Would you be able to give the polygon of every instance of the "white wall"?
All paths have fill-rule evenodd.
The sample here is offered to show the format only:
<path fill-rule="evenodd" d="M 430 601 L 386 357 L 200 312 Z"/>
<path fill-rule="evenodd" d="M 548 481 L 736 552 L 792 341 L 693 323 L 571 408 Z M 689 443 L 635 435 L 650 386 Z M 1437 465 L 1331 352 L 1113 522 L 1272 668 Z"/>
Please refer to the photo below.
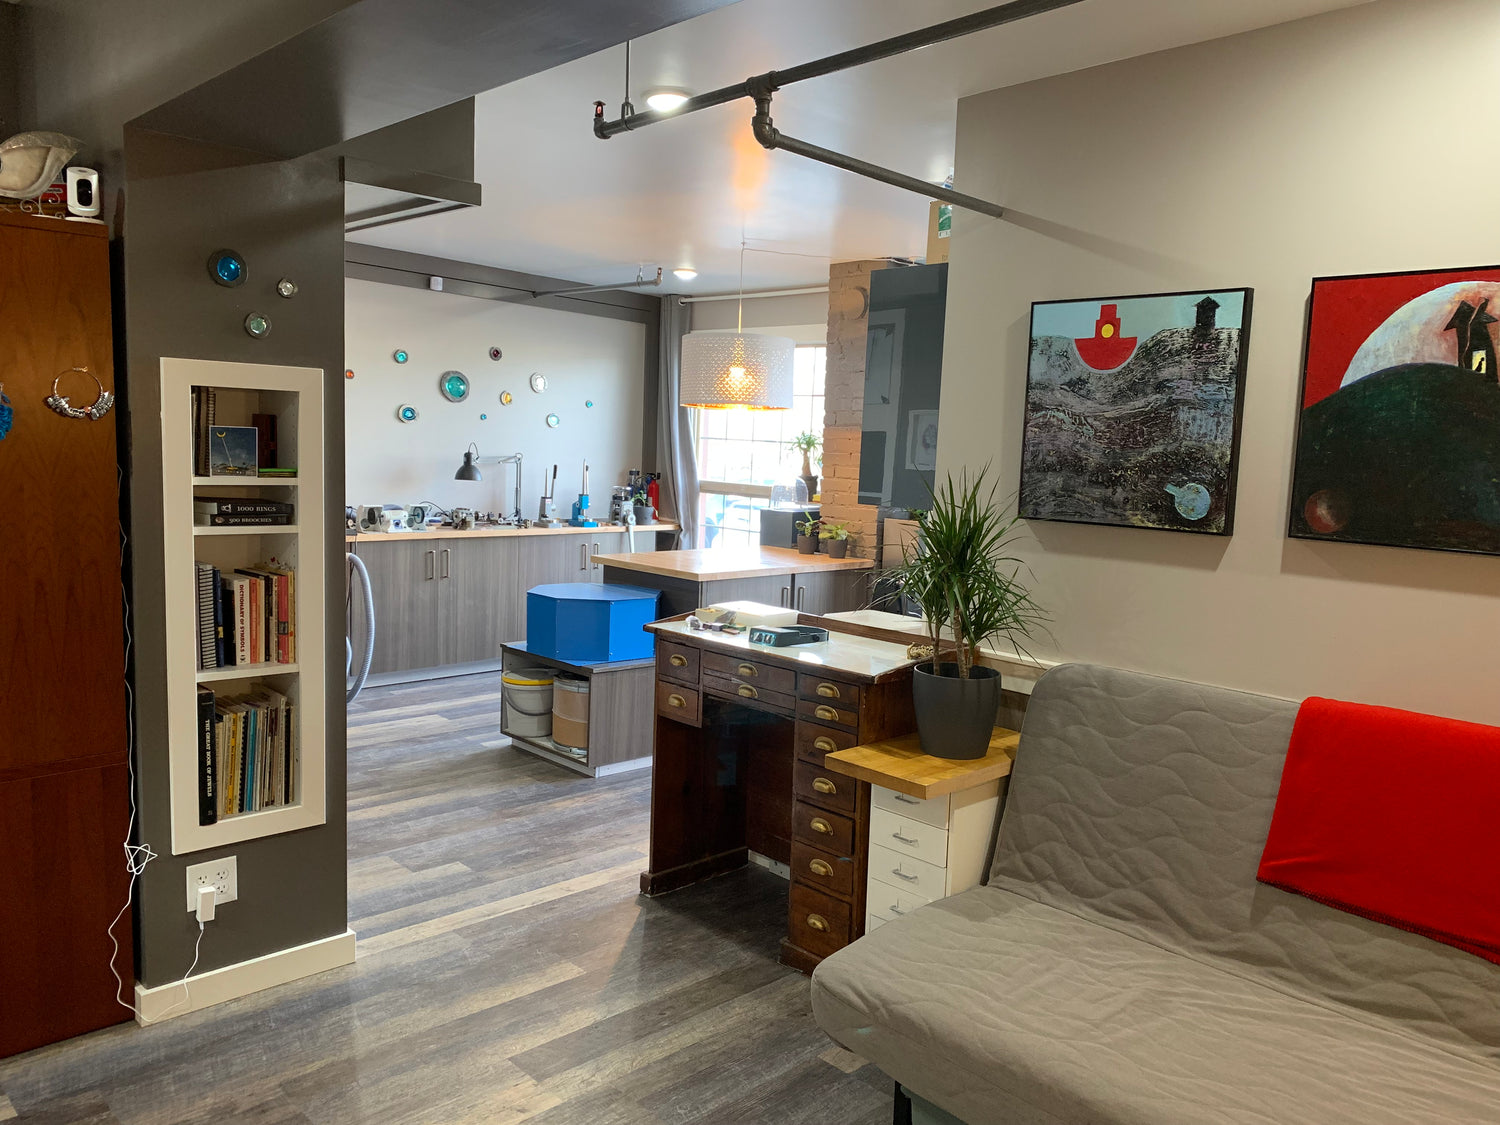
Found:
<path fill-rule="evenodd" d="M 826 292 L 769 298 L 751 298 L 744 302 L 744 326 L 747 331 L 774 331 L 792 336 L 798 344 L 821 344 L 825 343 L 828 314 L 828 296 Z M 692 303 L 690 325 L 692 331 L 717 330 L 735 330 L 738 308 L 735 300 Z"/>
<path fill-rule="evenodd" d="M 583 458 L 589 459 L 595 510 L 608 511 L 609 485 L 624 482 L 626 469 L 641 466 L 645 328 L 638 323 L 354 280 L 346 282 L 346 365 L 356 376 L 346 382 L 347 450 L 347 499 L 350 504 L 436 502 L 488 511 L 509 509 L 513 490 L 508 466 L 482 466 L 484 480 L 474 483 L 453 480 L 469 442 L 476 442 L 484 455 L 523 453 L 524 515 L 535 518 L 545 470 L 559 463 L 557 498 L 564 515 L 578 492 Z M 449 403 L 438 392 L 438 374 L 452 368 L 468 374 L 473 389 L 465 403 Z M 415 404 L 421 415 L 416 423 L 399 423 L 394 412 L 400 403 Z M 532 371 L 545 373 L 549 386 L 537 395 L 527 385 Z M 407 364 L 397 365 L 391 356 L 398 347 L 410 353 Z M 544 424 L 548 412 L 558 413 L 562 423 L 555 431 Z M 498 363 L 487 356 L 491 344 L 503 349 Z M 499 404 L 502 389 L 515 396 L 512 406 Z"/>
<path fill-rule="evenodd" d="M 1040 600 L 1055 613 L 1055 645 L 1038 645 L 1038 654 L 1101 662 L 1297 698 L 1316 693 L 1500 723 L 1500 558 L 1289 540 L 1285 535 L 1306 303 L 1313 276 L 1478 265 L 1500 259 L 1491 185 L 1500 182 L 1494 79 L 1500 52 L 1500 7 L 1491 0 L 1387 0 L 1334 14 L 966 99 L 958 107 L 958 187 L 1013 208 L 1006 222 L 959 212 L 952 244 L 940 445 L 940 471 L 994 460 L 1006 491 L 1017 489 L 1031 301 L 1245 285 L 1256 289 L 1233 538 L 1035 522 L 1028 550 Z"/>

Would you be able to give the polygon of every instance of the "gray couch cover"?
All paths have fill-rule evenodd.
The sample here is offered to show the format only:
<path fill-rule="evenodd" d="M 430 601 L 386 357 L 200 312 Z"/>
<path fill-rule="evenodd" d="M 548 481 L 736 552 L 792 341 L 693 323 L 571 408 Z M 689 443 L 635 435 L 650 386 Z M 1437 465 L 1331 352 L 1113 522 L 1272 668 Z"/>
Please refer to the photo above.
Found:
<path fill-rule="evenodd" d="M 1500 966 L 1447 946 L 1259 884 L 1255 880 L 1297 706 L 1286 701 L 1095 666 L 1068 665 L 1044 675 L 1030 702 L 988 885 L 936 902 L 886 925 L 822 962 L 811 980 L 816 1020 L 836 1041 L 971 1125 L 1421 1125 L 1452 1122 L 1500 1125 Z"/>

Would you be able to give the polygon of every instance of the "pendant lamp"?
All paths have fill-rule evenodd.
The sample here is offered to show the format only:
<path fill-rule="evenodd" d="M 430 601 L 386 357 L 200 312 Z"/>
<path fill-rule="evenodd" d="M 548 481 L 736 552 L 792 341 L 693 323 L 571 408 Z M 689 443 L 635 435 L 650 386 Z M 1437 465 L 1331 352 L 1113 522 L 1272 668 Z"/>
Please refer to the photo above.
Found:
<path fill-rule="evenodd" d="M 743 332 L 743 267 L 745 247 L 742 241 L 741 256 L 740 309 L 736 332 L 688 332 L 682 339 L 679 405 L 686 407 L 714 409 L 742 408 L 762 410 L 785 410 L 793 407 L 793 379 L 795 343 L 791 338 Z"/>

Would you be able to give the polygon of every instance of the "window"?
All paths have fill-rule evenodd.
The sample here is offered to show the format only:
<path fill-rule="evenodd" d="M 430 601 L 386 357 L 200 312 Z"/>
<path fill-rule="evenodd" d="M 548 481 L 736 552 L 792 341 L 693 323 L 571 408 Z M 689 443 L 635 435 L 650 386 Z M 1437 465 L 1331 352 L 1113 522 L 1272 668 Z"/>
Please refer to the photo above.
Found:
<path fill-rule="evenodd" d="M 795 349 L 793 409 L 787 411 L 697 410 L 697 461 L 700 484 L 700 522 L 703 546 L 711 548 L 745 548 L 759 543 L 759 510 L 769 503 L 773 484 L 793 482 L 801 471 L 801 455 L 787 444 L 801 432 L 823 432 L 826 347 L 801 345 Z"/>

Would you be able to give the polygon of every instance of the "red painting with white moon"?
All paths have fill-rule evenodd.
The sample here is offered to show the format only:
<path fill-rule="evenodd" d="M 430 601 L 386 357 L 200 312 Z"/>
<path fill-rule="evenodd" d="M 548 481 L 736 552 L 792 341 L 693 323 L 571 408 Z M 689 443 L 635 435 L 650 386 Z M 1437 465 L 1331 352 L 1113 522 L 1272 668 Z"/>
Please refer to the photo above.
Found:
<path fill-rule="evenodd" d="M 1313 286 L 1290 519 L 1292 537 L 1483 553 L 1500 553 L 1500 323 L 1500 267 L 1317 279 Z"/>

